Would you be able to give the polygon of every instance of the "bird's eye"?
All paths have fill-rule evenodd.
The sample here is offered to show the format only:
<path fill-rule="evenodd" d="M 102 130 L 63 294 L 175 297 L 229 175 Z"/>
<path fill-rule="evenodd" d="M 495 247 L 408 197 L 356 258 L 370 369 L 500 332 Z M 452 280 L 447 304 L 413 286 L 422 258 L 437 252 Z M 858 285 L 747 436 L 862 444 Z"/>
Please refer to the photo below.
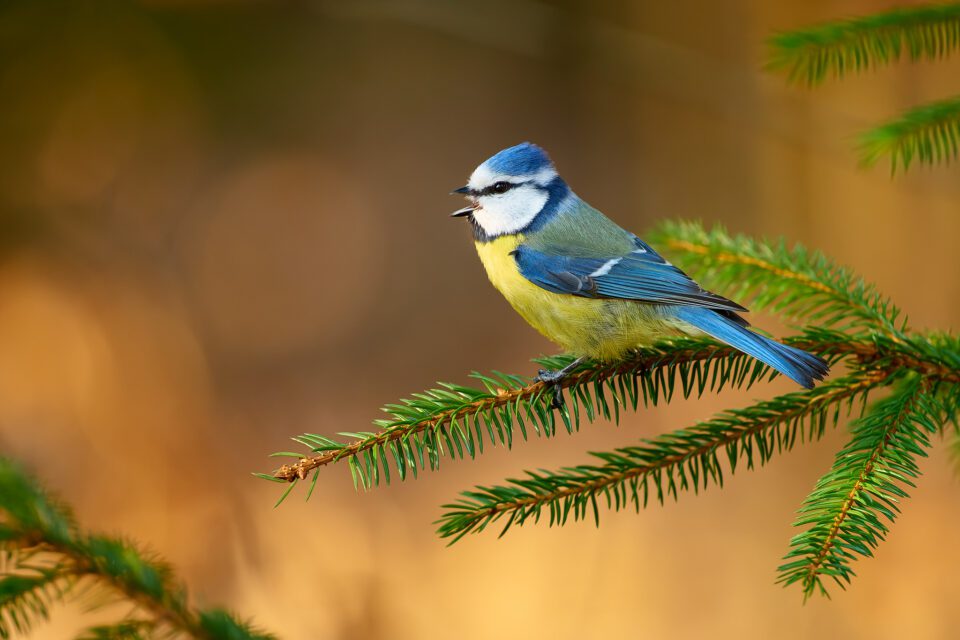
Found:
<path fill-rule="evenodd" d="M 494 184 L 492 188 L 493 193 L 498 194 L 502 194 L 508 191 L 512 186 L 510 182 L 501 181 Z"/>

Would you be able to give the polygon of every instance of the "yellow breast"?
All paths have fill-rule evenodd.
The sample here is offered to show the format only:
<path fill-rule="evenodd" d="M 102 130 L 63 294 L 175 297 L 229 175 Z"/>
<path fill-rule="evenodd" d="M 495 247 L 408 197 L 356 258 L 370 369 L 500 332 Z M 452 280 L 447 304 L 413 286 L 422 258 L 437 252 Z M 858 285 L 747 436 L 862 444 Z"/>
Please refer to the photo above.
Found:
<path fill-rule="evenodd" d="M 491 282 L 526 321 L 546 337 L 572 353 L 600 359 L 615 359 L 631 348 L 650 343 L 663 335 L 664 329 L 657 313 L 647 306 L 624 300 L 596 299 L 553 293 L 535 285 L 520 274 L 512 253 L 525 238 L 519 234 L 500 237 L 488 242 L 476 242 L 476 249 Z"/>

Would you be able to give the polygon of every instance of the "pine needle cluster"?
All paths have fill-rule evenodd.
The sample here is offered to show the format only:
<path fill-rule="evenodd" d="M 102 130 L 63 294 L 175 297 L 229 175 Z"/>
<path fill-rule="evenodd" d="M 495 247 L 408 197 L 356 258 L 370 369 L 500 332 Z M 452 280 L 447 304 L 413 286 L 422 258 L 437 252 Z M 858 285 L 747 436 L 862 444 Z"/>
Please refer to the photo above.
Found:
<path fill-rule="evenodd" d="M 890 157 L 891 169 L 894 173 L 899 168 L 905 171 L 915 161 L 927 165 L 946 164 L 957 159 L 960 140 L 960 95 L 953 98 L 917 107 L 906 112 L 894 120 L 863 133 L 860 137 L 861 162 L 866 166 L 873 166 L 882 156 Z"/>
<path fill-rule="evenodd" d="M 593 461 L 560 469 L 529 471 L 500 485 L 475 487 L 447 505 L 437 524 L 439 535 L 453 542 L 496 524 L 502 536 L 510 527 L 543 521 L 553 527 L 588 518 L 598 524 L 603 510 L 639 509 L 722 484 L 726 475 L 754 468 L 804 443 L 814 441 L 849 416 L 854 420 L 850 440 L 801 508 L 797 526 L 804 530 L 792 542 L 779 579 L 785 584 L 801 583 L 804 594 L 826 593 L 826 580 L 845 586 L 853 574 L 851 564 L 858 556 L 868 556 L 885 535 L 918 472 L 915 459 L 925 454 L 934 435 L 955 430 L 960 400 L 960 340 L 950 335 L 913 332 L 899 309 L 862 280 L 821 255 L 798 246 L 763 242 L 690 223 L 667 223 L 651 234 L 655 244 L 669 250 L 672 261 L 709 287 L 805 327 L 785 342 L 818 354 L 844 372 L 812 390 L 793 392 L 743 408 L 725 411 L 707 421 L 610 451 L 590 454 Z M 584 362 L 562 384 L 567 401 L 559 409 L 552 404 L 552 389 L 526 377 L 504 373 L 472 374 L 481 387 L 446 383 L 383 408 L 388 417 L 375 422 L 373 431 L 339 433 L 339 437 L 305 434 L 292 438 L 309 452 L 279 452 L 296 460 L 260 477 L 287 484 L 281 502 L 300 481 L 309 482 L 308 499 L 324 466 L 346 464 L 357 488 L 368 489 L 438 468 L 444 458 L 474 458 L 491 445 L 512 448 L 518 440 L 576 432 L 583 423 L 600 419 L 617 422 L 622 412 L 734 388 L 745 388 L 779 375 L 762 363 L 710 340 L 674 339 L 637 351 L 621 362 Z M 569 355 L 534 360 L 543 367 L 557 369 L 573 361 Z M 871 405 L 868 401 L 885 390 L 890 394 Z"/>
<path fill-rule="evenodd" d="M 189 606 L 185 589 L 177 580 L 170 566 L 126 540 L 82 531 L 66 505 L 52 497 L 14 463 L 0 457 L 0 639 L 28 633 L 48 618 L 58 604 L 81 602 L 89 610 L 117 603 L 125 604 L 123 617 L 115 622 L 88 627 L 75 640 L 148 640 L 178 638 L 210 640 L 272 640 L 274 636 L 261 632 L 222 609 L 197 609 Z"/>
<path fill-rule="evenodd" d="M 904 58 L 914 61 L 942 59 L 960 50 L 960 3 L 900 8 L 869 16 L 844 20 L 775 35 L 769 42 L 768 68 L 785 72 L 789 80 L 812 86 L 820 84 L 829 76 L 836 78 L 897 62 Z M 946 164 L 958 158 L 960 137 L 960 95 L 946 100 L 912 108 L 889 122 L 862 133 L 859 142 L 861 163 L 870 167 L 883 157 L 889 157 L 892 171 L 907 170 L 913 162 L 928 165 Z"/>

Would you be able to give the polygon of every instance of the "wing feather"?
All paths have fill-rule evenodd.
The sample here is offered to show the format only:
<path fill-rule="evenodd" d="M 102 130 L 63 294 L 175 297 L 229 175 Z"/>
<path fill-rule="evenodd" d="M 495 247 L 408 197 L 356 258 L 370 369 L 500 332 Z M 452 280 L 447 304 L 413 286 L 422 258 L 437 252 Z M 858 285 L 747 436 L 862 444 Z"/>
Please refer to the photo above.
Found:
<path fill-rule="evenodd" d="M 531 282 L 554 293 L 575 295 L 580 297 L 626 299 L 655 304 L 671 304 L 697 306 L 734 312 L 747 311 L 744 307 L 723 297 L 705 290 L 682 271 L 665 260 L 650 247 L 635 237 L 635 250 L 625 255 L 602 258 L 588 257 L 573 257 L 543 252 L 521 244 L 513 253 L 521 274 Z"/>

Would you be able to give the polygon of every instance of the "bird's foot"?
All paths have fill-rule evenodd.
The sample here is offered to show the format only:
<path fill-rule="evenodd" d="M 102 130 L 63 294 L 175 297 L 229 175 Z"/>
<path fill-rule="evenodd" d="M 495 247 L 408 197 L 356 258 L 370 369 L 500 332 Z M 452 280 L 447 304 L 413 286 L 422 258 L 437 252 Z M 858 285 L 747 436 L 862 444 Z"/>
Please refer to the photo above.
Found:
<path fill-rule="evenodd" d="M 564 399 L 562 382 L 583 360 L 583 358 L 578 358 L 566 366 L 559 370 L 550 370 L 542 369 L 538 370 L 538 374 L 534 380 L 542 383 L 552 389 L 553 395 L 551 406 L 556 409 L 561 409 L 564 405 Z"/>
<path fill-rule="evenodd" d="M 562 370 L 551 370 L 539 369 L 535 381 L 543 383 L 547 385 L 553 385 L 562 381 L 569 372 Z"/>
<path fill-rule="evenodd" d="M 556 409 L 561 409 L 564 405 L 563 387 L 560 383 L 564 376 L 560 375 L 560 371 L 555 371 L 540 369 L 535 381 L 543 383 L 552 389 L 553 393 L 551 402 L 551 406 Z"/>

